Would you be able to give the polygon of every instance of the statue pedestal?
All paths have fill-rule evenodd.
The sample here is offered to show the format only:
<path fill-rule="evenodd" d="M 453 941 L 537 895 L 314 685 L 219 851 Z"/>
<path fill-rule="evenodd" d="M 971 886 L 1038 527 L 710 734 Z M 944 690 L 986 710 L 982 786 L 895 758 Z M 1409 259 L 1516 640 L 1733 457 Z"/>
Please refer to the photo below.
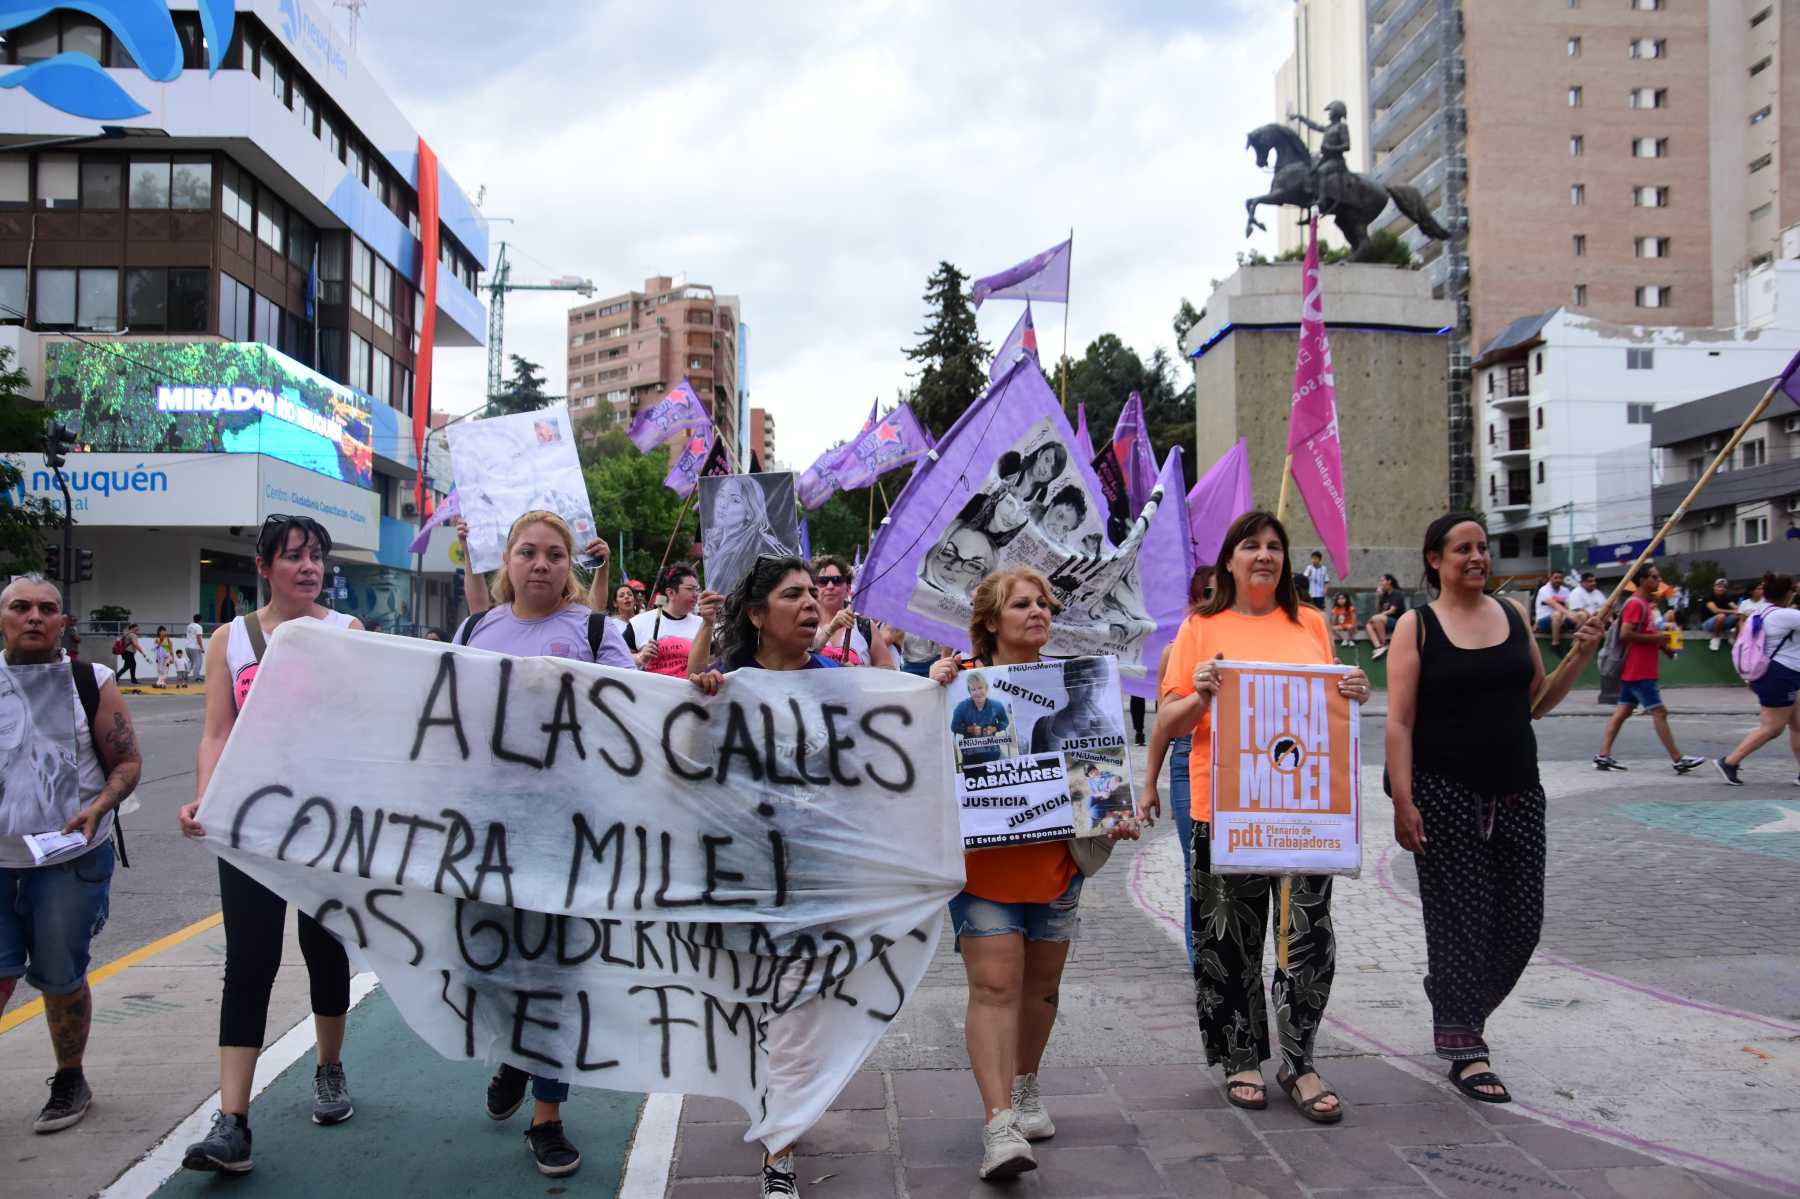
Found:
<path fill-rule="evenodd" d="M 1447 390 L 1449 331 L 1457 316 L 1453 302 L 1434 298 L 1424 273 L 1386 265 L 1345 263 L 1322 267 L 1323 311 L 1332 353 L 1345 478 L 1350 546 L 1350 574 L 1339 582 L 1359 590 L 1374 587 L 1382 573 L 1394 573 L 1409 590 L 1419 585 L 1421 540 L 1427 523 L 1446 510 L 1449 473 Z M 1244 266 L 1217 286 L 1182 348 L 1193 367 L 1196 389 L 1196 462 L 1201 473 L 1238 440 L 1247 439 L 1256 503 L 1274 510 L 1285 457 L 1302 300 L 1301 263 Z M 1291 491 L 1286 521 L 1297 571 L 1321 543 L 1297 491 Z"/>

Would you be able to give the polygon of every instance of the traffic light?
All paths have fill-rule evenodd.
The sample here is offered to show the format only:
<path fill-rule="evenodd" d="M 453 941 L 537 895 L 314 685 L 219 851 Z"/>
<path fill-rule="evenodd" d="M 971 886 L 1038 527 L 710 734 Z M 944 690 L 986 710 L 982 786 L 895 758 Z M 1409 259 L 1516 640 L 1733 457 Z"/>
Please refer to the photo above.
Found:
<path fill-rule="evenodd" d="M 62 549 L 60 545 L 51 545 L 46 548 L 46 578 L 52 582 L 63 582 Z"/>
<path fill-rule="evenodd" d="M 59 421 L 53 422 L 45 437 L 44 454 L 46 466 L 53 470 L 60 470 L 66 462 L 66 456 L 76 440 L 75 433 Z"/>
<path fill-rule="evenodd" d="M 87 582 L 93 579 L 94 554 L 91 549 L 82 548 L 75 550 L 76 560 L 76 566 L 74 582 Z"/>

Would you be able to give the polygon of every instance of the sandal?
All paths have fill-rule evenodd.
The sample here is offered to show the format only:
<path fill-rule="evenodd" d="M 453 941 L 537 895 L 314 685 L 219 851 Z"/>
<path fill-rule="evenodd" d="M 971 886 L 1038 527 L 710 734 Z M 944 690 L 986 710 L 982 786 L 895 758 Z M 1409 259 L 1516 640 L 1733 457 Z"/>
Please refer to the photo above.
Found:
<path fill-rule="evenodd" d="M 1263 1110 L 1267 1108 L 1266 1085 L 1261 1081 L 1242 1080 L 1228 1081 L 1226 1085 L 1226 1096 L 1228 1103 L 1236 1107 L 1248 1110 Z M 1237 1093 L 1241 1090 L 1254 1093 L 1252 1098 L 1240 1098 Z"/>
<path fill-rule="evenodd" d="M 1334 1124 L 1341 1121 L 1344 1111 L 1344 1102 L 1327 1083 L 1321 1092 L 1309 1099 L 1303 1100 L 1299 1099 L 1298 1084 L 1299 1075 L 1278 1074 L 1278 1081 L 1303 1118 L 1319 1124 Z M 1328 1098 L 1337 1099 L 1337 1105 L 1329 1110 L 1320 1110 L 1318 1105 Z"/>
<path fill-rule="evenodd" d="M 1470 1075 L 1464 1075 L 1459 1072 L 1468 1062 L 1453 1062 L 1450 1067 L 1449 1076 L 1454 1085 L 1467 1096 L 1478 1101 L 1495 1104 L 1512 1102 L 1510 1093 L 1498 1075 L 1489 1070 Z M 1500 1094 L 1493 1094 L 1477 1089 L 1483 1086 L 1500 1087 Z"/>

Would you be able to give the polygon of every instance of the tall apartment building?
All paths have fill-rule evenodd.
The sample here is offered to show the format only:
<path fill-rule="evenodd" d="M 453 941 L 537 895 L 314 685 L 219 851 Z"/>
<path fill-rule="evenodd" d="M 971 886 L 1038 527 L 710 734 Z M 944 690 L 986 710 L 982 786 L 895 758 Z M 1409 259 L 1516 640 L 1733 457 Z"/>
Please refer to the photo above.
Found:
<path fill-rule="evenodd" d="M 1365 0 L 1295 0 L 1293 9 L 1294 49 L 1277 73 L 1275 83 L 1276 119 L 1283 122 L 1291 111 L 1323 122 L 1325 106 L 1335 99 L 1346 103 L 1351 130 L 1351 149 L 1346 161 L 1352 171 L 1367 172 L 1369 159 L 1368 135 L 1369 118 L 1365 12 Z M 1277 224 L 1278 250 L 1284 252 L 1305 247 L 1305 234 L 1291 212 Z M 1337 245 L 1344 244 L 1330 218 L 1321 223 L 1321 240 Z M 1321 135 L 1304 127 L 1296 127 L 1310 150 L 1316 154 Z"/>
<path fill-rule="evenodd" d="M 677 282 L 670 276 L 646 278 L 643 288 L 576 306 L 568 314 L 568 397 L 572 411 L 605 403 L 626 418 L 658 400 L 685 377 L 710 409 L 720 434 L 733 446 L 739 442 L 738 345 L 739 306 L 736 296 L 719 296 L 710 286 Z"/>
<path fill-rule="evenodd" d="M 765 470 L 772 470 L 776 461 L 776 429 L 774 417 L 767 409 L 760 407 L 751 407 L 748 415 L 749 447 Z"/>

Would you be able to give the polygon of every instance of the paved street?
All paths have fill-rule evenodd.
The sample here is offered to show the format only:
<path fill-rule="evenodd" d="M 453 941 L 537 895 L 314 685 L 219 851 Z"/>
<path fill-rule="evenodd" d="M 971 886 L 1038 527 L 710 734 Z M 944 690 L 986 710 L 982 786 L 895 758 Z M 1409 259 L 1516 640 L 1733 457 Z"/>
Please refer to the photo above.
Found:
<path fill-rule="evenodd" d="M 1712 774 L 1670 775 L 1647 724 L 1629 725 L 1616 751 L 1632 772 L 1602 775 L 1588 766 L 1606 711 L 1580 695 L 1538 731 L 1551 809 L 1547 923 L 1539 958 L 1490 1030 L 1500 1067 L 1521 1101 L 1509 1108 L 1476 1107 L 1453 1093 L 1429 1052 L 1428 1014 L 1419 984 L 1424 956 L 1410 860 L 1391 849 L 1388 808 L 1379 788 L 1380 696 L 1365 722 L 1366 870 L 1334 893 L 1341 960 L 1321 1050 L 1325 1072 L 1349 1104 L 1342 1127 L 1307 1126 L 1277 1093 L 1264 1114 L 1229 1109 L 1203 1062 L 1179 940 L 1180 858 L 1166 823 L 1139 847 L 1126 847 L 1089 887 L 1043 1082 L 1060 1132 L 1039 1154 L 1041 1170 L 1000 1193 L 1082 1196 L 1559 1194 L 1656 1197 L 1800 1195 L 1790 1133 L 1800 1075 L 1800 898 L 1800 793 L 1785 749 L 1767 748 L 1745 768 L 1750 787 L 1728 790 Z M 110 1194 L 198 1194 L 217 1183 L 168 1175 L 215 1087 L 214 1029 L 222 934 L 203 928 L 99 982 L 89 1068 L 99 1099 L 87 1122 L 51 1139 L 27 1131 L 50 1067 L 42 1023 L 14 1004 L 0 1042 L 0 1163 L 9 1197 L 97 1194 L 149 1153 Z M 305 1016 L 304 971 L 290 943 L 271 1016 L 268 1085 L 255 1103 L 259 1193 L 302 1194 L 376 1186 L 389 1195 L 557 1188 L 531 1173 L 514 1124 L 496 1127 L 479 1115 L 481 1071 L 439 1059 L 404 1029 L 377 987 L 355 1009 L 347 1054 L 360 1112 L 348 1126 L 320 1130 L 303 1117 L 311 1061 Z M 980 1110 L 962 1048 L 963 973 L 947 942 L 923 986 L 833 1111 L 802 1144 L 806 1195 L 911 1197 L 996 1193 L 975 1180 Z M 132 700 L 148 755 L 143 810 L 131 823 L 134 870 L 121 872 L 95 962 L 112 962 L 216 912 L 212 858 L 173 832 L 173 809 L 191 796 L 198 701 L 160 695 Z M 618 1189 L 641 1117 L 640 1151 L 622 1195 L 693 1199 L 754 1194 L 741 1114 L 717 1100 L 688 1100 L 670 1142 L 639 1097 L 578 1092 L 568 1118 L 587 1161 L 575 1186 L 605 1195 Z M 1682 750 L 1711 756 L 1729 748 L 1751 719 L 1738 691 L 1672 692 Z"/>

